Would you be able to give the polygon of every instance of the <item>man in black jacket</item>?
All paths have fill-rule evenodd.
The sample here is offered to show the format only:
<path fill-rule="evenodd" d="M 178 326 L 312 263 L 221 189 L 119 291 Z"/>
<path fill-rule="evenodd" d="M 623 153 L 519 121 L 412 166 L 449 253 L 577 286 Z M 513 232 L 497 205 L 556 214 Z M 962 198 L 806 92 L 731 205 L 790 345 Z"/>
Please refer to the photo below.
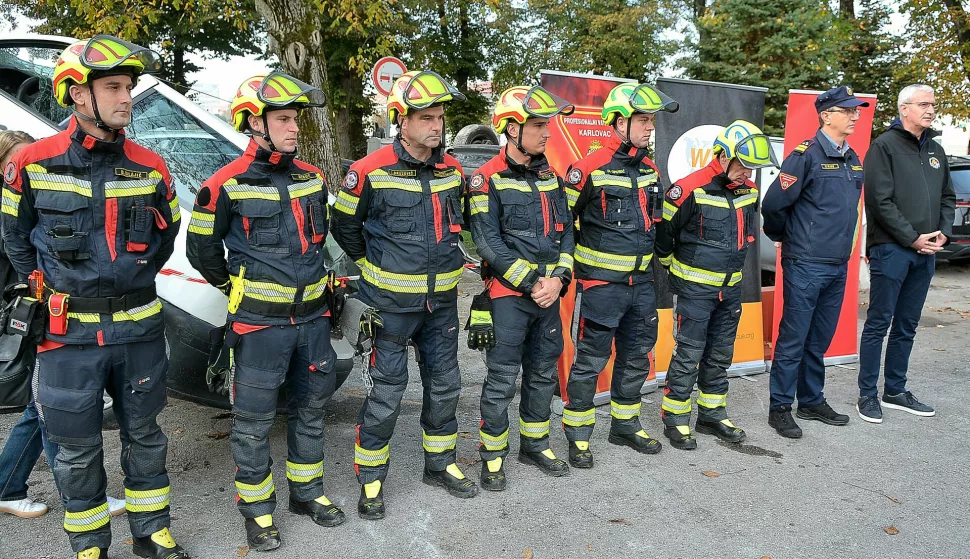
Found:
<path fill-rule="evenodd" d="M 865 172 L 865 197 L 868 226 L 867 245 L 871 276 L 870 303 L 860 345 L 859 399 L 856 407 L 862 420 L 874 423 L 882 423 L 882 413 L 877 387 L 883 340 L 891 325 L 885 360 L 885 382 L 882 405 L 922 416 L 935 416 L 934 409 L 918 401 L 905 387 L 909 358 L 922 309 L 934 272 L 935 254 L 948 243 L 955 211 L 955 194 L 944 149 L 930 138 L 936 134 L 930 128 L 935 116 L 936 103 L 933 90 L 925 85 L 909 85 L 900 92 L 898 102 L 899 116 L 885 133 L 874 141 L 868 153 Z"/>

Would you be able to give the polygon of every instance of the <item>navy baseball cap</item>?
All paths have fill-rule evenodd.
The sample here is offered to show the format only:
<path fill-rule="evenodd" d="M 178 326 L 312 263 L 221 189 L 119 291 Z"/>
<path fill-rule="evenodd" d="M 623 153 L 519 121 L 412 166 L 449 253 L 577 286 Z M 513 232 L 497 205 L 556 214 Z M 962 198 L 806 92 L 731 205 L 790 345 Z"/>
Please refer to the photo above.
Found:
<path fill-rule="evenodd" d="M 854 96 L 853 89 L 849 86 L 840 86 L 826 91 L 819 95 L 815 101 L 816 110 L 820 113 L 834 107 L 852 108 L 857 107 L 867 107 L 871 105 L 868 102 L 860 100 Z"/>

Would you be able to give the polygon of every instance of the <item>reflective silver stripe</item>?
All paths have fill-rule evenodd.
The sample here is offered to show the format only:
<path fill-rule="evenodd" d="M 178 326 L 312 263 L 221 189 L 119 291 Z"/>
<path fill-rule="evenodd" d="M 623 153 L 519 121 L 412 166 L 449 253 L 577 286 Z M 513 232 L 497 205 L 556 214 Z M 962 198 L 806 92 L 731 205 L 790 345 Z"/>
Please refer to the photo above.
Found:
<path fill-rule="evenodd" d="M 281 199 L 279 191 L 276 187 L 268 186 L 260 186 L 236 183 L 235 179 L 231 179 L 222 185 L 222 189 L 227 192 L 228 197 L 232 200 L 255 199 L 261 199 L 278 201 Z"/>
<path fill-rule="evenodd" d="M 620 255 L 607 253 L 596 251 L 582 245 L 576 245 L 574 256 L 576 261 L 591 266 L 623 272 L 630 272 L 635 269 L 637 256 Z"/>
<path fill-rule="evenodd" d="M 640 188 L 650 186 L 658 182 L 658 178 L 656 173 L 652 169 L 645 174 L 641 175 L 637 178 L 637 183 Z"/>
<path fill-rule="evenodd" d="M 640 403 L 626 405 L 617 403 L 611 400 L 611 416 L 618 419 L 631 419 L 640 416 Z"/>
<path fill-rule="evenodd" d="M 517 259 L 507 271 L 502 276 L 514 286 L 518 287 L 521 282 L 527 277 L 531 268 L 528 262 L 522 259 Z"/>
<path fill-rule="evenodd" d="M 350 194 L 343 190 L 337 193 L 337 198 L 334 204 L 334 209 L 338 210 L 344 213 L 352 215 L 355 214 L 359 203 L 359 198 Z"/>
<path fill-rule="evenodd" d="M 697 400 L 697 405 L 709 408 L 726 407 L 726 394 L 707 394 L 700 391 Z"/>
<path fill-rule="evenodd" d="M 521 418 L 519 419 L 520 429 L 520 435 L 532 438 L 541 438 L 547 436 L 549 433 L 549 421 L 539 422 L 534 423 L 530 422 L 526 422 Z"/>
<path fill-rule="evenodd" d="M 291 199 L 307 196 L 322 191 L 323 185 L 322 179 L 317 178 L 303 182 L 291 184 L 287 186 L 288 192 Z"/>
<path fill-rule="evenodd" d="M 569 426 L 577 427 L 589 425 L 593 425 L 595 422 L 595 408 L 591 408 L 587 410 L 577 411 L 566 409 L 563 410 L 563 424 Z"/>
<path fill-rule="evenodd" d="M 364 265 L 361 269 L 363 279 L 369 283 L 378 287 L 401 293 L 410 293 L 414 294 L 427 292 L 428 287 L 428 276 L 420 274 L 411 275 L 390 273 L 383 270 L 372 264 L 368 261 L 364 259 Z"/>
<path fill-rule="evenodd" d="M 308 301 L 316 299 L 321 295 L 326 292 L 327 286 L 328 278 L 324 277 L 314 284 L 305 287 L 303 294 L 303 301 Z"/>
<path fill-rule="evenodd" d="M 367 177 L 370 181 L 372 189 L 395 189 L 418 193 L 422 193 L 422 187 L 420 182 L 417 178 L 399 177 L 394 176 L 383 170 L 379 169 L 368 173 Z"/>
<path fill-rule="evenodd" d="M 699 204 L 709 205 L 717 207 L 729 208 L 727 198 L 718 196 L 709 195 L 698 190 L 694 190 L 693 193 L 696 202 Z"/>
<path fill-rule="evenodd" d="M 205 235 L 212 235 L 214 232 L 214 227 L 215 215 L 203 213 L 197 210 L 193 210 L 189 224 L 189 232 Z"/>
<path fill-rule="evenodd" d="M 493 186 L 499 191 L 511 189 L 526 193 L 531 193 L 532 189 L 527 182 L 509 178 L 504 178 L 500 177 L 496 174 L 491 177 Z"/>
<path fill-rule="evenodd" d="M 487 195 L 472 195 L 469 199 L 470 214 L 473 215 L 480 213 L 489 211 L 489 200 Z"/>
<path fill-rule="evenodd" d="M 442 452 L 456 448 L 457 438 L 457 433 L 449 435 L 428 435 L 426 432 L 422 431 L 423 437 L 423 449 L 429 452 Z"/>
<path fill-rule="evenodd" d="M 433 179 L 429 181 L 430 189 L 432 193 L 436 193 L 458 187 L 461 183 L 461 177 L 458 175 L 456 170 L 454 175 L 447 177 Z"/>
<path fill-rule="evenodd" d="M 679 414 L 690 413 L 691 409 L 691 404 L 690 400 L 682 401 L 673 400 L 665 396 L 662 403 L 662 409 L 674 414 Z"/>
<path fill-rule="evenodd" d="M 672 219 L 675 215 L 678 209 L 678 207 L 665 200 L 663 204 L 663 219 L 668 221 Z"/>
<path fill-rule="evenodd" d="M 608 174 L 600 170 L 595 170 L 589 175 L 593 186 L 597 187 L 608 186 L 614 186 L 631 189 L 632 185 L 630 179 L 625 175 L 614 175 Z"/>
<path fill-rule="evenodd" d="M 558 179 L 555 175 L 549 179 L 540 180 L 536 181 L 536 187 L 539 192 L 545 192 L 552 191 L 558 189 L 559 185 Z"/>
<path fill-rule="evenodd" d="M 157 187 L 158 179 L 140 179 L 138 180 L 108 181 L 104 183 L 105 196 L 108 198 L 113 198 L 129 196 L 148 195 L 155 194 Z"/>
<path fill-rule="evenodd" d="M 435 280 L 435 292 L 441 292 L 456 288 L 460 281 L 463 268 L 450 272 L 442 272 L 437 274 Z"/>
<path fill-rule="evenodd" d="M 508 439 L 508 429 L 498 436 L 493 436 L 489 435 L 483 431 L 480 431 L 480 443 L 483 448 L 488 451 L 497 451 L 502 450 L 507 447 Z"/>
<path fill-rule="evenodd" d="M 580 192 L 574 188 L 567 186 L 565 189 L 565 193 L 567 198 L 567 202 L 570 208 L 571 208 L 577 203 Z"/>
<path fill-rule="evenodd" d="M 367 466 L 378 466 L 386 463 L 389 459 L 389 445 L 386 445 L 380 449 L 376 450 L 371 450 L 365 449 L 355 444 L 355 463 Z"/>
<path fill-rule="evenodd" d="M 300 464 L 286 461 L 286 477 L 292 481 L 306 483 L 324 475 L 324 471 L 323 462 L 312 464 Z"/>
<path fill-rule="evenodd" d="M 750 193 L 739 197 L 734 200 L 734 204 L 735 208 L 745 207 L 754 203 L 758 200 L 758 193 Z"/>
<path fill-rule="evenodd" d="M 31 171 L 31 167 L 35 167 L 35 165 L 28 165 L 26 169 L 31 184 L 31 188 L 35 190 L 42 190 L 68 192 L 76 193 L 89 198 L 92 197 L 91 182 L 87 180 L 77 178 L 65 175 L 58 175 L 45 172 L 37 172 Z"/>

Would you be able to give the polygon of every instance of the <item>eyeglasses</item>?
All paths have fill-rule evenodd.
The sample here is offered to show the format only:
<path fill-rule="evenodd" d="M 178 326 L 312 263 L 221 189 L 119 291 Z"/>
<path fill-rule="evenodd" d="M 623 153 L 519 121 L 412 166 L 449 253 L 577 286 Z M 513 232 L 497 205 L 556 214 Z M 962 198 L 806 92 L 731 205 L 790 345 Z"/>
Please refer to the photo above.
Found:
<path fill-rule="evenodd" d="M 835 107 L 829 109 L 825 112 L 839 112 L 851 117 L 854 116 L 861 116 L 861 108 L 843 108 Z"/>
<path fill-rule="evenodd" d="M 931 108 L 935 111 L 939 105 L 937 103 L 925 102 L 913 103 L 915 102 L 906 102 L 905 105 L 914 105 L 918 106 L 920 110 L 926 111 Z"/>

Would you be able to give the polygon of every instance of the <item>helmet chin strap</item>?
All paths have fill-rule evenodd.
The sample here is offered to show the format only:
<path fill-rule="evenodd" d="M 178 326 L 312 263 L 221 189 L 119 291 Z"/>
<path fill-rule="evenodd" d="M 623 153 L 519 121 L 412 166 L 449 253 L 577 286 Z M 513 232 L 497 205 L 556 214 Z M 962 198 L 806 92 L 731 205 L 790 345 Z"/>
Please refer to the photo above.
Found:
<path fill-rule="evenodd" d="M 637 165 L 648 155 L 648 148 L 641 148 L 634 146 L 630 140 L 631 130 L 632 118 L 627 118 L 626 129 L 626 138 L 621 134 L 616 122 L 614 121 L 613 126 L 614 130 L 619 138 L 621 139 L 621 148 L 627 152 L 632 148 L 636 148 L 636 154 L 634 157 Z"/>
<path fill-rule="evenodd" d="M 89 88 L 92 108 L 94 113 L 94 117 L 89 116 L 80 112 L 75 107 L 74 114 L 79 118 L 88 122 L 94 123 L 97 128 L 110 133 L 118 132 L 121 129 L 116 129 L 109 126 L 104 122 L 100 114 L 97 103 L 93 87 L 93 84 L 89 84 Z"/>
<path fill-rule="evenodd" d="M 267 111 L 264 110 L 262 114 L 262 119 L 264 126 L 264 132 L 259 135 L 267 142 L 267 143 L 271 151 L 275 152 L 279 151 L 275 145 L 270 135 L 269 130 L 268 119 L 266 115 Z"/>
<path fill-rule="evenodd" d="M 505 131 L 506 140 L 513 145 L 516 149 L 526 156 L 530 158 L 530 161 L 535 159 L 541 156 L 541 154 L 534 154 L 526 150 L 522 145 L 522 130 L 524 123 L 518 125 L 518 139 L 514 140 L 509 133 L 507 129 Z"/>

